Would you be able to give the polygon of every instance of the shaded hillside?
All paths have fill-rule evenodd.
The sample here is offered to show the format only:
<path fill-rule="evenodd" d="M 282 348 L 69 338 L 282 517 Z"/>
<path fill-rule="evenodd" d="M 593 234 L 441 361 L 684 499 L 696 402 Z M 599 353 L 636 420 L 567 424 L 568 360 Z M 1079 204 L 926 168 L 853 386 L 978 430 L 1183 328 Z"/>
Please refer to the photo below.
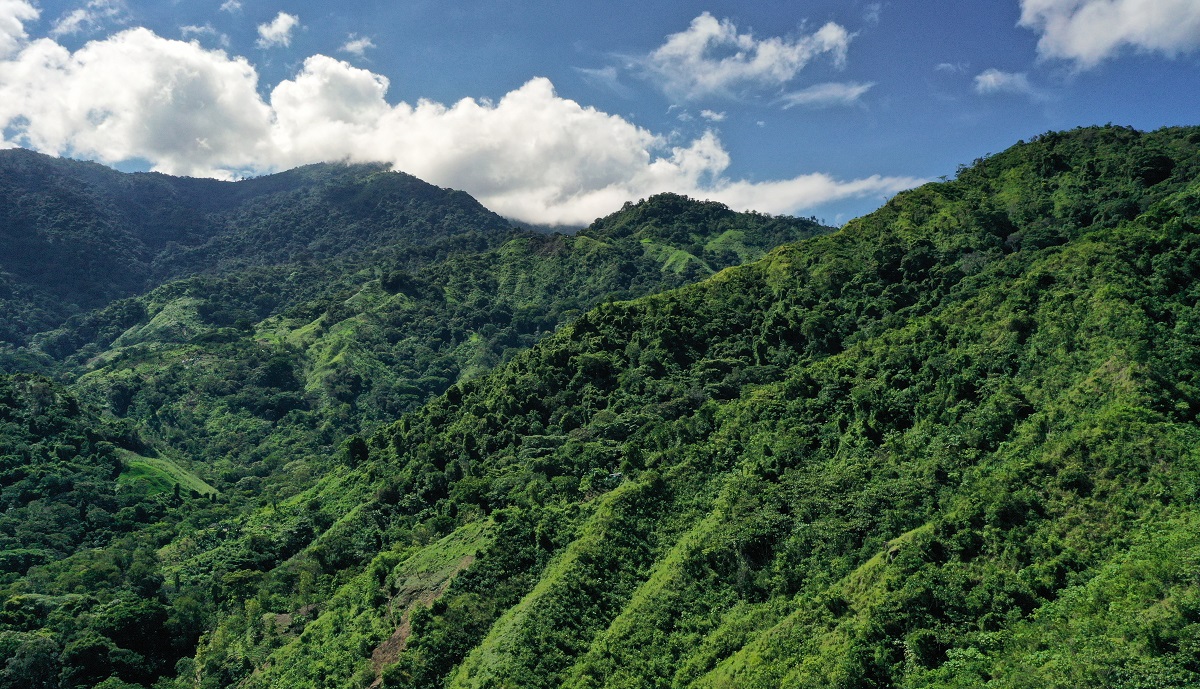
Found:
<path fill-rule="evenodd" d="M 962 169 L 956 180 L 908 192 L 833 235 L 778 249 L 759 262 L 667 294 L 600 306 L 492 374 L 469 380 L 374 436 L 349 469 L 269 514 L 275 529 L 320 523 L 319 534 L 251 589 L 225 600 L 221 624 L 196 655 L 201 686 L 365 686 L 380 678 L 384 687 L 1193 686 L 1200 678 L 1196 663 L 1200 497 L 1197 275 L 1200 264 L 1200 129 L 1171 129 L 1148 134 L 1112 127 L 1045 135 Z M 185 580 L 204 576 L 214 563 L 174 551 L 167 566 Z M 291 627 L 263 630 L 267 612 L 290 615 Z M 303 571 L 337 590 L 293 586 Z M 247 521 L 247 537 L 268 520 L 265 512 Z"/>
<path fill-rule="evenodd" d="M 407 175 L 387 172 L 382 165 L 314 165 L 257 179 L 234 182 L 172 177 L 155 173 L 124 174 L 96 164 L 54 158 L 19 149 L 0 151 L 0 241 L 7 247 L 0 260 L 0 342 L 22 344 L 29 335 L 61 324 L 69 317 L 145 291 L 174 278 L 201 273 L 220 273 L 238 267 L 326 260 L 396 244 L 425 248 L 458 235 L 478 233 L 486 247 L 510 230 L 507 222 L 483 208 L 466 193 L 437 188 Z"/>

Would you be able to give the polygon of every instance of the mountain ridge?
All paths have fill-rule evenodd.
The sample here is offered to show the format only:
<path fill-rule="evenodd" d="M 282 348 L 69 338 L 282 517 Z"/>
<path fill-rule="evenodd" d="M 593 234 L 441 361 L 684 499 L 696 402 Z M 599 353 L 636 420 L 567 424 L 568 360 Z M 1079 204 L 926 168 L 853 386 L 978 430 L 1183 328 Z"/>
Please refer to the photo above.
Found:
<path fill-rule="evenodd" d="M 59 325 L 68 318 L 178 278 L 253 265 L 274 265 L 365 253 L 378 246 L 405 243 L 422 248 L 472 230 L 485 236 L 511 232 L 511 225 L 463 192 L 435 187 L 403 173 L 389 173 L 382 164 L 318 164 L 238 182 L 176 177 L 155 173 L 122 173 L 91 163 L 54 158 L 18 149 L 0 151 L 1 206 L 6 212 L 0 237 L 10 248 L 0 261 L 7 311 L 21 316 L 5 318 L 0 338 L 22 345 L 30 334 Z"/>

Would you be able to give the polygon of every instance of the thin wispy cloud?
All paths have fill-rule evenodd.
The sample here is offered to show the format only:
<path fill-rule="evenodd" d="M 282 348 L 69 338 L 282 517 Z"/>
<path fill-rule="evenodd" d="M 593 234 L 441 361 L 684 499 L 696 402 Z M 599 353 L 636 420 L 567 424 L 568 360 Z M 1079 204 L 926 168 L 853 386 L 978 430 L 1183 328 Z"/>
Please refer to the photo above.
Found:
<path fill-rule="evenodd" d="M 1195 0 L 1021 0 L 1020 25 L 1040 33 L 1038 52 L 1042 58 L 1071 60 L 1081 70 L 1089 69 L 1127 48 L 1173 56 L 1200 49 L 1200 3 Z"/>
<path fill-rule="evenodd" d="M 85 5 L 69 12 L 55 20 L 51 27 L 50 32 L 52 36 L 59 37 L 97 30 L 111 23 L 120 23 L 126 14 L 126 9 L 123 3 L 118 0 L 92 0 Z"/>
<path fill-rule="evenodd" d="M 645 71 L 670 98 L 688 100 L 710 97 L 734 97 L 744 90 L 775 88 L 787 84 L 817 56 L 827 56 L 836 65 L 844 64 L 852 35 L 843 27 L 831 21 L 813 33 L 793 39 L 778 37 L 756 38 L 752 33 L 741 33 L 730 19 L 719 20 L 705 11 L 693 20 L 685 31 L 668 36 L 665 43 L 641 60 Z"/>
<path fill-rule="evenodd" d="M 935 66 L 935 71 L 956 74 L 965 73 L 969 68 L 969 64 L 964 62 L 951 63 L 945 62 Z"/>
<path fill-rule="evenodd" d="M 821 108 L 856 104 L 876 84 L 872 83 L 831 82 L 813 85 L 802 90 L 786 94 L 781 97 L 780 101 L 785 109 L 796 107 Z"/>
<path fill-rule="evenodd" d="M 882 3 L 871 3 L 864 7 L 863 16 L 863 21 L 868 25 L 873 26 L 879 24 L 881 19 L 882 7 Z"/>
<path fill-rule="evenodd" d="M 226 0 L 222 4 L 219 9 L 224 12 L 235 13 L 242 9 L 242 3 L 238 0 Z"/>
<path fill-rule="evenodd" d="M 578 67 L 574 70 L 579 73 L 586 82 L 594 86 L 608 90 L 622 97 L 629 97 L 633 94 L 629 87 L 622 83 L 617 68 L 613 66 L 606 66 L 601 68 L 584 68 Z"/>
<path fill-rule="evenodd" d="M 286 47 L 290 45 L 292 33 L 299 24 L 299 18 L 295 15 L 289 14 L 281 11 L 271 22 L 258 25 L 257 29 L 259 36 L 256 46 L 264 49 L 279 46 Z"/>
<path fill-rule="evenodd" d="M 180 34 L 185 39 L 212 38 L 223 47 L 228 47 L 230 42 L 228 36 L 220 32 L 208 23 L 204 25 L 186 25 L 180 27 Z"/>
<path fill-rule="evenodd" d="M 700 112 L 701 117 L 711 122 L 723 122 L 726 118 L 726 112 L 716 112 L 712 110 L 705 109 Z"/>

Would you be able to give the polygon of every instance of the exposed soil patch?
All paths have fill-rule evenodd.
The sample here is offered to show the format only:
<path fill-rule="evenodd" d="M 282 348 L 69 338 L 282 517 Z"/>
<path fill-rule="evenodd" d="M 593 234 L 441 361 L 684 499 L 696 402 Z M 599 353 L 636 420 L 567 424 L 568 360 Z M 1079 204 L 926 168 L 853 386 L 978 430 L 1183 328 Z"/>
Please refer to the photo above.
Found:
<path fill-rule="evenodd" d="M 399 624 L 391 636 L 372 652 L 372 665 L 377 677 L 370 687 L 376 689 L 381 685 L 383 669 L 397 661 L 407 645 L 407 641 L 411 633 L 411 616 L 418 606 L 428 607 L 443 594 L 455 575 L 475 561 L 473 553 L 462 558 L 451 571 L 445 572 L 435 582 L 423 577 L 410 577 L 408 586 L 403 587 L 392 599 L 389 605 L 393 614 L 400 612 Z"/>

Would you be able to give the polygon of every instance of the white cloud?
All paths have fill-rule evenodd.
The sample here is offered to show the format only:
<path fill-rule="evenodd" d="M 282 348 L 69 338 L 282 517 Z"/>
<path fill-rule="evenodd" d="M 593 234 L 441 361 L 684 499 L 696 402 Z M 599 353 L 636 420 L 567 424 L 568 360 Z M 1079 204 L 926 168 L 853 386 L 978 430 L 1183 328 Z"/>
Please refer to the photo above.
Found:
<path fill-rule="evenodd" d="M 348 38 L 347 42 L 340 48 L 340 51 L 350 53 L 362 57 L 365 53 L 367 49 L 371 49 L 376 47 L 370 38 L 366 37 L 356 37 L 352 33 Z"/>
<path fill-rule="evenodd" d="M 705 109 L 701 111 L 700 115 L 705 119 L 712 122 L 723 122 L 726 118 L 726 112 L 716 112 L 712 110 Z"/>
<path fill-rule="evenodd" d="M 732 208 L 764 210 L 774 208 L 783 208 L 783 212 L 794 213 L 840 199 L 874 197 L 887 197 L 899 192 L 922 184 L 925 180 L 908 177 L 886 177 L 878 175 L 851 181 L 841 181 L 822 173 L 813 173 L 786 180 L 754 183 L 745 181 L 731 182 L 718 186 L 712 198 L 716 198 Z"/>
<path fill-rule="evenodd" d="M 796 92 L 786 94 L 780 99 L 784 104 L 784 109 L 800 106 L 814 108 L 819 108 L 840 105 L 850 105 L 859 101 L 863 95 L 873 87 L 874 83 L 834 83 L 817 84 Z"/>
<path fill-rule="evenodd" d="M 13 142 L 53 154 L 71 153 L 111 163 L 138 158 L 153 161 L 157 169 L 176 173 L 229 177 L 235 170 L 256 168 L 263 154 L 255 148 L 268 137 L 269 109 L 258 99 L 256 70 L 243 59 L 230 59 L 221 51 L 207 51 L 194 43 L 164 39 L 143 28 L 127 30 L 103 40 L 93 41 L 73 53 L 47 38 L 30 43 L 12 60 L 0 62 L 0 127 L 15 130 Z"/>
<path fill-rule="evenodd" d="M 225 0 L 219 9 L 226 12 L 235 13 L 242 9 L 242 3 L 238 0 Z"/>
<path fill-rule="evenodd" d="M 977 93 L 985 95 L 990 94 L 1015 94 L 1028 96 L 1035 99 L 1040 99 L 1044 97 L 1031 83 L 1025 73 L 1017 73 L 1005 72 L 994 68 L 990 68 L 979 74 L 974 79 L 974 88 Z"/>
<path fill-rule="evenodd" d="M 180 33 L 182 37 L 186 39 L 190 38 L 211 37 L 224 47 L 228 47 L 230 42 L 228 36 L 218 31 L 208 23 L 202 26 L 198 25 L 186 25 L 180 27 Z"/>
<path fill-rule="evenodd" d="M 39 16 L 39 11 L 30 3 L 24 0 L 0 0 L 0 58 L 10 55 L 26 42 L 28 37 L 24 27 L 24 22 L 36 20 Z"/>
<path fill-rule="evenodd" d="M 935 66 L 935 71 L 954 73 L 965 73 L 969 67 L 969 64 L 964 62 L 959 62 L 957 63 L 941 63 Z"/>
<path fill-rule="evenodd" d="M 121 0 L 90 0 L 84 7 L 78 8 L 62 16 L 53 23 L 50 32 L 52 36 L 72 35 L 80 32 L 97 30 L 107 22 L 121 22 L 126 11 L 124 4 Z"/>
<path fill-rule="evenodd" d="M 712 131 L 681 145 L 621 118 L 558 96 L 548 79 L 535 78 L 496 101 L 465 99 L 448 105 L 426 100 L 388 104 L 387 78 L 324 55 L 311 56 L 294 77 L 276 84 L 265 101 L 259 92 L 257 70 L 244 59 L 191 42 L 165 39 L 142 27 L 88 43 L 74 53 L 49 38 L 28 42 L 10 59 L 0 59 L 0 131 L 9 133 L 0 146 L 21 145 L 50 153 L 92 158 L 109 164 L 141 158 L 165 173 L 229 178 L 278 170 L 322 160 L 383 161 L 435 184 L 464 189 L 503 215 L 538 223 L 581 224 L 619 208 L 623 202 L 666 190 L 772 213 L 796 213 L 836 199 L 892 194 L 923 180 L 879 177 L 841 181 L 818 173 L 787 180 L 756 183 L 725 178 L 731 157 Z"/>
<path fill-rule="evenodd" d="M 257 30 L 260 38 L 256 41 L 259 48 L 268 48 L 278 46 L 289 47 L 293 30 L 299 25 L 299 19 L 296 15 L 292 15 L 281 11 L 271 22 L 258 25 Z"/>
<path fill-rule="evenodd" d="M 693 99 L 712 95 L 733 97 L 738 89 L 746 87 L 775 87 L 787 83 L 815 57 L 828 53 L 838 66 L 844 63 L 851 35 L 837 23 L 827 23 L 814 33 L 792 40 L 776 37 L 759 40 L 749 33 L 739 34 L 736 26 L 728 19 L 718 20 L 706 11 L 693 20 L 687 30 L 668 36 L 666 42 L 644 59 L 644 68 L 672 98 Z"/>
<path fill-rule="evenodd" d="M 1060 58 L 1074 61 L 1079 69 L 1089 69 L 1126 47 L 1173 56 L 1200 48 L 1200 3 L 1195 0 L 1021 0 L 1020 25 L 1039 32 L 1038 52 L 1044 58 Z"/>

